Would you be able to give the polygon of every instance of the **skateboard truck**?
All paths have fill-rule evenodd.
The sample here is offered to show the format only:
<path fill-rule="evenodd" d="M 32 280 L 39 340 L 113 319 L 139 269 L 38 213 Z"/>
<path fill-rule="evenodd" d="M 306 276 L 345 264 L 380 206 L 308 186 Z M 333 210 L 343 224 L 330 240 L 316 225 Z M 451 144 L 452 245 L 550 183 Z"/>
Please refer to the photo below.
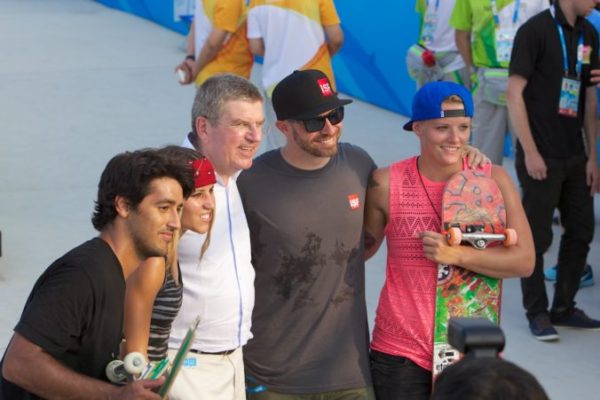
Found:
<path fill-rule="evenodd" d="M 517 243 L 517 234 L 515 230 L 511 228 L 507 228 L 504 233 L 485 233 L 483 225 L 467 225 L 464 233 L 459 226 L 451 226 L 447 231 L 446 237 L 449 245 L 454 246 L 459 245 L 464 241 L 470 243 L 475 249 L 485 249 L 491 242 L 502 242 L 505 247 L 509 247 Z"/>

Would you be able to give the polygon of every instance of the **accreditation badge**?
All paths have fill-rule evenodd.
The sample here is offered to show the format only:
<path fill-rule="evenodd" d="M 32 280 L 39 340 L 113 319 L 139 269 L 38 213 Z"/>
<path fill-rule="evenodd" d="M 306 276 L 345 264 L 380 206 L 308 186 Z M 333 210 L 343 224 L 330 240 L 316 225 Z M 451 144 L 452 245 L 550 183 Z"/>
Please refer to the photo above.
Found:
<path fill-rule="evenodd" d="M 427 12 L 424 17 L 423 26 L 421 37 L 422 41 L 426 47 L 430 45 L 433 41 L 438 21 L 438 16 L 437 12 Z"/>
<path fill-rule="evenodd" d="M 513 44 L 517 29 L 513 25 L 506 27 L 498 27 L 495 32 L 496 46 L 496 57 L 498 62 L 509 62 L 512 50 Z"/>
<path fill-rule="evenodd" d="M 564 116 L 573 117 L 577 117 L 578 113 L 579 100 L 579 96 L 581 85 L 580 80 L 573 78 L 563 77 L 561 87 L 560 97 L 559 104 L 559 114 Z"/>

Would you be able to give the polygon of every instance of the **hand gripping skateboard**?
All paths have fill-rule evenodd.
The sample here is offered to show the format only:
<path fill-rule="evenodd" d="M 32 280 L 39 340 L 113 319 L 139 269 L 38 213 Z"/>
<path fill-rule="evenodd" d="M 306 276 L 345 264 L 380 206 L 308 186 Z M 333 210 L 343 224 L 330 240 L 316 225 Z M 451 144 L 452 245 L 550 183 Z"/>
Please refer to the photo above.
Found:
<path fill-rule="evenodd" d="M 442 198 L 442 232 L 446 237 L 450 245 L 470 245 L 483 251 L 489 245 L 493 246 L 502 243 L 506 246 L 514 245 L 517 240 L 516 231 L 506 227 L 506 211 L 501 193 L 496 183 L 491 177 L 480 171 L 465 170 L 453 175 L 446 184 Z M 499 325 L 500 313 L 502 280 L 489 277 L 464 269 L 459 266 L 439 264 L 438 269 L 438 279 L 436 291 L 436 306 L 434 326 L 433 361 L 433 379 L 447 366 L 459 359 L 459 352 L 448 344 L 447 324 L 451 317 L 483 317 Z"/>

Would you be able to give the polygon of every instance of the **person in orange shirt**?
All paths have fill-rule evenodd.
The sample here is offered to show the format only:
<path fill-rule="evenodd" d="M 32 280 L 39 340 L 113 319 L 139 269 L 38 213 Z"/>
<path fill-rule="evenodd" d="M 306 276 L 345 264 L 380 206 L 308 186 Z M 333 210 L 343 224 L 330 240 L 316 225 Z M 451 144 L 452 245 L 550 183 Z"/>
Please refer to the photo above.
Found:
<path fill-rule="evenodd" d="M 246 34 L 246 25 L 247 7 L 245 2 L 237 0 L 201 0 L 197 4 L 194 15 L 194 21 L 191 26 L 187 44 L 187 56 L 175 69 L 183 72 L 180 76 L 180 83 L 184 85 L 194 82 L 199 87 L 206 79 L 220 73 L 229 73 L 249 78 L 253 61 L 252 55 L 249 50 Z"/>

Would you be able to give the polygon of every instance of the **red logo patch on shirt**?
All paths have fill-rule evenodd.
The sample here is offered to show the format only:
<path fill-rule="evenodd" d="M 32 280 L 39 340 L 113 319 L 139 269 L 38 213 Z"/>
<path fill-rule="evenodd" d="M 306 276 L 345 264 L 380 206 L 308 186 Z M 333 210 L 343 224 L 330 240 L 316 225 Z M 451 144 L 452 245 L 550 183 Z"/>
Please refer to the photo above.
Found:
<path fill-rule="evenodd" d="M 322 78 L 317 81 L 323 95 L 324 96 L 329 96 L 333 95 L 329 82 L 327 78 Z"/>
<path fill-rule="evenodd" d="M 348 199 L 350 207 L 352 210 L 356 210 L 360 208 L 361 207 L 359 195 L 355 193 L 356 194 L 352 194 L 348 195 Z"/>

